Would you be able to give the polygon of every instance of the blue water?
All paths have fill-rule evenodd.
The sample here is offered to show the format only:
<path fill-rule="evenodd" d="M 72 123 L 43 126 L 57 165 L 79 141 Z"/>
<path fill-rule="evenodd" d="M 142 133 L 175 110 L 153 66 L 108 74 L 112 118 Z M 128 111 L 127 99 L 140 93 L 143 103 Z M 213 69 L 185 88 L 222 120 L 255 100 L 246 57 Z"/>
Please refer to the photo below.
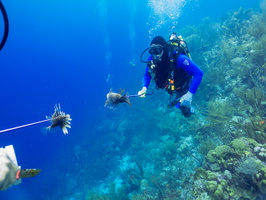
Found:
<path fill-rule="evenodd" d="M 95 131 L 107 117 L 112 121 L 112 112 L 103 107 L 107 93 L 112 86 L 116 91 L 122 87 L 134 95 L 141 87 L 141 78 L 143 67 L 139 60 L 139 55 L 149 44 L 151 38 L 159 33 L 166 37 L 173 31 L 189 24 L 196 25 L 205 17 L 218 18 L 224 16 L 227 12 L 236 10 L 241 7 L 259 9 L 259 0 L 219 0 L 189 0 L 185 5 L 168 0 L 155 2 L 144 0 L 135 1 L 107 0 L 90 1 L 80 0 L 73 1 L 65 0 L 37 0 L 12 1 L 2 0 L 9 15 L 10 31 L 7 43 L 0 53 L 0 89 L 1 93 L 0 116 L 0 130 L 34 122 L 45 119 L 45 115 L 51 115 L 55 104 L 60 103 L 63 111 L 70 114 L 73 120 L 71 128 L 68 135 L 63 135 L 60 129 L 45 136 L 41 134 L 41 127 L 49 126 L 49 122 L 4 133 L 0 137 L 0 146 L 3 147 L 10 144 L 14 145 L 19 165 L 23 168 L 39 168 L 43 171 L 35 178 L 23 179 L 23 183 L 0 193 L 0 199 L 21 200 L 54 199 L 60 196 L 65 200 L 70 195 L 78 192 L 82 193 L 96 181 L 108 177 L 108 170 L 99 171 L 105 167 L 103 163 L 91 163 L 95 158 L 105 156 L 101 153 L 104 146 L 99 142 L 104 135 L 96 135 Z M 79 172 L 72 187 L 67 186 L 68 176 L 74 176 L 76 171 L 83 171 L 87 171 L 81 177 Z M 83 152 L 87 156 L 78 159 L 77 151 Z M 112 76 L 112 83 L 106 81 L 108 74 Z M 2 34 L 3 24 L 1 17 L 0 22 L 0 34 Z M 160 2 L 166 2 L 166 7 L 158 6 Z M 101 133 L 108 132 L 108 128 Z"/>

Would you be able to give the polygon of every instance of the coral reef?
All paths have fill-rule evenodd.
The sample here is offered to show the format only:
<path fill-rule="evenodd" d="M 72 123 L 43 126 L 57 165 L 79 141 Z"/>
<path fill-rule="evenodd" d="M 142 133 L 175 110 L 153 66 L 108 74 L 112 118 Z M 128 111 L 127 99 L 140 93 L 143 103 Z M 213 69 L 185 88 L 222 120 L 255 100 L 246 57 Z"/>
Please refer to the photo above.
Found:
<path fill-rule="evenodd" d="M 209 18 L 205 19 L 199 27 L 189 26 L 179 31 L 187 41 L 193 59 L 202 68 L 205 73 L 204 79 L 193 101 L 196 108 L 196 114 L 188 120 L 181 116 L 178 110 L 171 110 L 166 107 L 169 97 L 159 92 L 155 94 L 155 98 L 142 103 L 128 111 L 112 115 L 112 120 L 105 120 L 96 130 L 96 135 L 103 135 L 97 148 L 101 150 L 98 154 L 103 156 L 92 161 L 99 165 L 106 162 L 113 163 L 109 169 L 100 168 L 101 172 L 110 175 L 100 184 L 94 184 L 88 190 L 86 198 L 90 200 L 106 199 L 153 200 L 186 200 L 247 199 L 253 200 L 263 199 L 266 194 L 266 132 L 266 95 L 265 91 L 266 83 L 266 42 L 265 13 L 257 13 L 251 10 L 240 9 L 230 13 L 221 21 L 213 21 Z M 85 153 L 78 151 L 75 156 L 83 157 Z M 148 112 L 143 112 L 143 107 L 145 107 Z M 104 130 L 108 129 L 108 135 Z"/>
<path fill-rule="evenodd" d="M 234 140 L 228 145 L 219 146 L 209 152 L 206 158 L 206 161 L 203 168 L 197 169 L 193 178 L 193 197 L 196 199 L 202 199 L 203 192 L 206 199 L 251 199 L 253 200 L 257 198 L 259 194 L 266 194 L 266 176 L 265 172 L 266 166 L 264 163 L 266 158 L 265 153 L 265 145 L 260 144 L 253 140 L 248 138 L 239 138 Z"/>

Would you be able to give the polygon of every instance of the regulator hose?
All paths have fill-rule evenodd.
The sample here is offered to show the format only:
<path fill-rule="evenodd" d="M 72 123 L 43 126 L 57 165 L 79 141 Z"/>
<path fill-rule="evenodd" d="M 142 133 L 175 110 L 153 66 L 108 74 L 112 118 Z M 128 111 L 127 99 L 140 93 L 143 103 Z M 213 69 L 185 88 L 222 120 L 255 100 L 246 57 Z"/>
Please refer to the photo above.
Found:
<path fill-rule="evenodd" d="M 0 51 L 1 51 L 5 44 L 7 40 L 9 31 L 9 23 L 7 13 L 1 1 L 0 2 L 0 10 L 2 14 L 4 22 L 4 33 L 2 39 L 0 43 Z"/>

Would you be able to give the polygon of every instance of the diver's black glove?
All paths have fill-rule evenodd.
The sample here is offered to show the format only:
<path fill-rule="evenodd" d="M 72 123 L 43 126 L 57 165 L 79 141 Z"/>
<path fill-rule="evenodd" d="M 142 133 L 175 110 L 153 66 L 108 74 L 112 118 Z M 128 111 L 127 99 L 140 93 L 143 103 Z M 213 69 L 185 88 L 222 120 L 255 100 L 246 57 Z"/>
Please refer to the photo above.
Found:
<path fill-rule="evenodd" d="M 180 109 L 182 113 L 183 116 L 186 117 L 190 117 L 192 113 L 193 115 L 195 112 L 194 108 L 189 105 L 190 106 L 180 105 Z"/>

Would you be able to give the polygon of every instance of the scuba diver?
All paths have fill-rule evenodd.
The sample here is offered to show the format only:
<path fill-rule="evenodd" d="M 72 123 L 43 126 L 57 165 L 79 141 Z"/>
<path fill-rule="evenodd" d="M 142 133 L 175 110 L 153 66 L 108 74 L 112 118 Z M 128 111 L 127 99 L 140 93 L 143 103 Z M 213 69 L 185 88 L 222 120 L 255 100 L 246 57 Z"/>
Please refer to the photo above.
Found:
<path fill-rule="evenodd" d="M 1 0 L 0 1 L 0 10 L 2 14 L 4 22 L 4 31 L 3 36 L 0 42 L 0 51 L 1 51 L 5 44 L 7 39 L 9 30 L 9 26 L 8 17 L 5 9 L 1 1 Z"/>
<path fill-rule="evenodd" d="M 163 89 L 167 91 L 170 95 L 170 103 L 166 106 L 169 108 L 176 107 L 180 109 L 184 117 L 190 117 L 194 113 L 194 109 L 191 105 L 193 94 L 195 94 L 201 82 L 203 75 L 203 71 L 194 63 L 190 57 L 186 42 L 182 38 L 181 36 L 177 36 L 175 32 L 170 36 L 170 40 L 167 42 L 163 37 L 159 36 L 154 37 L 151 42 L 150 47 L 144 50 L 140 57 L 141 62 L 147 63 L 146 69 L 143 78 L 143 88 L 137 93 L 141 97 L 145 97 L 145 95 L 152 79 L 154 80 L 156 85 L 156 89 Z M 147 61 L 143 60 L 142 58 L 145 52 L 148 51 L 150 55 Z"/>

